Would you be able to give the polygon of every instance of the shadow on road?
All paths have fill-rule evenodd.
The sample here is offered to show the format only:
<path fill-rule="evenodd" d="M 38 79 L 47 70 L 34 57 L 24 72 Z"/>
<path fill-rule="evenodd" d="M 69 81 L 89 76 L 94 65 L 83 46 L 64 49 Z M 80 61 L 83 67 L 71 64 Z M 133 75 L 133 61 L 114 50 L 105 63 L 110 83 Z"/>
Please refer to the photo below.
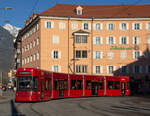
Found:
<path fill-rule="evenodd" d="M 11 111 L 12 115 L 10 116 L 26 116 L 22 114 L 20 114 L 17 110 L 17 109 L 14 104 L 14 101 L 12 100 L 10 101 L 11 107 Z"/>

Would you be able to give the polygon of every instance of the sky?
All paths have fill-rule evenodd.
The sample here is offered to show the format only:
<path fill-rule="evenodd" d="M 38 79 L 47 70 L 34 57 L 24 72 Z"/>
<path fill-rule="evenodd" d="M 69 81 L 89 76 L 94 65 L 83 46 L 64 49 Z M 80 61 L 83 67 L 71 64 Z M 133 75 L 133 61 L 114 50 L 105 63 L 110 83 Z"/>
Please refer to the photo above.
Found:
<path fill-rule="evenodd" d="M 44 11 L 56 5 L 57 4 L 70 4 L 87 5 L 118 5 L 135 4 L 150 4 L 150 0 L 0 0 L 0 26 L 4 26 L 6 23 L 10 23 L 11 25 L 16 26 L 20 28 L 23 28 L 25 24 L 25 20 L 27 20 L 31 15 L 32 17 L 32 13 L 39 13 Z M 4 10 L 4 8 L 8 8 L 9 7 L 13 9 L 11 10 Z"/>

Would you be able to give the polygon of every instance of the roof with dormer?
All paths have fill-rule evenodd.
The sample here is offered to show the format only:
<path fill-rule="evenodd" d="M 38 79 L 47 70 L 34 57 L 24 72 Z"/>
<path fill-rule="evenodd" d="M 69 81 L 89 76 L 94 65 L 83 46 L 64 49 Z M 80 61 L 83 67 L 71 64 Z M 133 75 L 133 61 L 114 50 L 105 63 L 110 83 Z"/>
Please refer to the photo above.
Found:
<path fill-rule="evenodd" d="M 150 4 L 145 5 L 78 5 L 62 4 L 58 4 L 53 7 L 39 14 L 40 16 L 44 16 L 61 17 L 70 17 L 79 18 L 77 17 L 86 18 L 119 18 L 150 18 L 150 12 L 149 14 L 150 8 Z M 81 15 L 77 15 L 76 12 L 76 8 L 79 6 L 81 6 L 83 9 L 83 14 Z"/>

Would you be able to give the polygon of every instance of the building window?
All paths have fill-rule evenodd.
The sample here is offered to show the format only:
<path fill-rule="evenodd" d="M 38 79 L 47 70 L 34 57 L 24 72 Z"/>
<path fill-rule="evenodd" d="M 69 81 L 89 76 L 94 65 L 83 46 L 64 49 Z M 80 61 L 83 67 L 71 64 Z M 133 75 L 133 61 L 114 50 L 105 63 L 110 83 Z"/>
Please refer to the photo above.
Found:
<path fill-rule="evenodd" d="M 76 73 L 81 73 L 81 65 L 76 65 Z"/>
<path fill-rule="evenodd" d="M 24 62 L 25 65 L 27 63 L 27 59 L 25 57 Z"/>
<path fill-rule="evenodd" d="M 36 57 L 37 55 L 37 60 L 39 60 L 39 52 L 37 52 Z"/>
<path fill-rule="evenodd" d="M 53 51 L 53 57 L 54 59 L 58 59 L 58 51 Z"/>
<path fill-rule="evenodd" d="M 109 23 L 108 25 L 107 23 L 107 30 L 114 30 L 115 29 L 115 25 L 113 23 Z"/>
<path fill-rule="evenodd" d="M 76 65 L 76 73 L 87 73 L 88 71 L 88 66 L 86 65 Z"/>
<path fill-rule="evenodd" d="M 87 69 L 88 68 L 87 65 L 82 65 L 82 73 L 87 73 L 88 72 Z"/>
<path fill-rule="evenodd" d="M 50 21 L 46 21 L 45 24 L 45 28 L 49 29 L 54 27 L 54 22 Z"/>
<path fill-rule="evenodd" d="M 30 62 L 32 62 L 33 58 L 32 54 L 30 57 Z"/>
<path fill-rule="evenodd" d="M 22 59 L 22 65 L 24 65 L 24 59 Z"/>
<path fill-rule="evenodd" d="M 77 15 L 82 15 L 82 10 L 77 10 Z"/>
<path fill-rule="evenodd" d="M 53 65 L 52 67 L 52 71 L 55 72 L 61 72 L 61 67 L 58 65 Z"/>
<path fill-rule="evenodd" d="M 36 40 L 34 40 L 33 42 L 33 46 L 34 48 L 36 44 Z"/>
<path fill-rule="evenodd" d="M 28 55 L 27 59 L 27 63 L 31 62 L 30 61 L 30 57 Z"/>
<path fill-rule="evenodd" d="M 86 35 L 76 35 L 75 38 L 75 43 L 88 43 L 88 36 Z"/>
<path fill-rule="evenodd" d="M 53 35 L 53 44 L 59 44 L 59 36 L 57 35 Z"/>
<path fill-rule="evenodd" d="M 147 44 L 149 44 L 150 46 L 150 37 L 147 37 Z"/>
<path fill-rule="evenodd" d="M 77 30 L 78 28 L 78 23 L 74 22 L 72 24 L 72 30 Z"/>
<path fill-rule="evenodd" d="M 30 48 L 31 50 L 33 45 L 31 41 L 30 46 Z"/>
<path fill-rule="evenodd" d="M 63 29 L 61 30 L 65 29 L 65 25 L 67 25 L 63 22 L 60 22 L 59 25 L 59 29 Z"/>
<path fill-rule="evenodd" d="M 114 59 L 114 52 L 113 51 L 109 51 L 107 54 L 108 59 Z"/>
<path fill-rule="evenodd" d="M 134 65 L 133 68 L 133 73 L 137 74 L 142 73 L 142 66 L 138 65 Z"/>
<path fill-rule="evenodd" d="M 22 53 L 24 53 L 24 46 L 22 49 Z"/>
<path fill-rule="evenodd" d="M 107 66 L 107 72 L 108 74 L 112 74 L 114 72 L 115 68 L 114 66 Z"/>
<path fill-rule="evenodd" d="M 37 45 L 39 45 L 39 36 L 37 39 Z"/>
<path fill-rule="evenodd" d="M 133 44 L 138 45 L 140 44 L 140 38 L 136 36 L 134 37 L 133 38 Z"/>
<path fill-rule="evenodd" d="M 120 58 L 123 60 L 127 59 L 127 51 L 120 51 Z"/>
<path fill-rule="evenodd" d="M 121 73 L 126 74 L 128 73 L 128 66 L 121 66 Z"/>
<path fill-rule="evenodd" d="M 150 73 L 150 65 L 147 65 L 146 67 L 146 71 L 149 75 Z"/>
<path fill-rule="evenodd" d="M 141 23 L 134 23 L 133 25 L 133 29 L 136 30 L 141 30 Z"/>
<path fill-rule="evenodd" d="M 109 36 L 108 38 L 107 36 L 107 44 L 111 45 L 115 44 L 115 38 L 113 36 Z"/>
<path fill-rule="evenodd" d="M 36 59 L 36 54 L 34 54 L 33 57 L 33 61 L 37 60 Z"/>
<path fill-rule="evenodd" d="M 149 30 L 150 30 L 150 22 L 146 23 L 146 29 Z"/>
<path fill-rule="evenodd" d="M 84 30 L 88 30 L 89 29 L 88 25 L 89 27 L 88 23 L 84 23 L 83 26 Z"/>
<path fill-rule="evenodd" d="M 102 30 L 102 24 L 101 23 L 97 23 L 94 25 L 94 29 L 97 30 Z"/>
<path fill-rule="evenodd" d="M 30 48 L 30 45 L 28 43 L 27 48 L 27 52 Z"/>
<path fill-rule="evenodd" d="M 82 50 L 82 58 L 87 58 L 87 50 Z"/>
<path fill-rule="evenodd" d="M 120 38 L 120 44 L 124 45 L 128 44 L 128 37 L 124 36 L 123 36 L 121 37 Z"/>
<path fill-rule="evenodd" d="M 101 59 L 102 57 L 102 52 L 98 51 L 95 51 L 94 54 L 94 59 Z"/>
<path fill-rule="evenodd" d="M 121 23 L 120 25 L 120 29 L 123 30 L 128 30 L 128 24 L 126 23 Z"/>
<path fill-rule="evenodd" d="M 98 45 L 102 44 L 102 38 L 100 37 L 94 37 L 93 43 L 94 45 Z"/>
<path fill-rule="evenodd" d="M 75 57 L 78 58 L 87 58 L 87 50 L 76 50 L 75 53 Z"/>
<path fill-rule="evenodd" d="M 95 66 L 94 69 L 94 73 L 97 74 L 101 74 L 102 72 L 102 66 Z"/>
<path fill-rule="evenodd" d="M 133 58 L 136 59 L 140 58 L 141 54 L 141 51 L 137 50 L 138 51 L 133 51 Z"/>

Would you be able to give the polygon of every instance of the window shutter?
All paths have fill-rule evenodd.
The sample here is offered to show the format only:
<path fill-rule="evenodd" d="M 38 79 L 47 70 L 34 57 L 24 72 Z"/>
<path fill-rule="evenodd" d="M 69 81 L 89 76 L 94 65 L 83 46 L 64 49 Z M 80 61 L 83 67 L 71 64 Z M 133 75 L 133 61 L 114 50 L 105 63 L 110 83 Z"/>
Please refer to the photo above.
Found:
<path fill-rule="evenodd" d="M 135 37 L 133 37 L 132 42 L 134 45 L 135 43 Z"/>
<path fill-rule="evenodd" d="M 133 59 L 135 59 L 135 51 L 132 52 L 133 56 Z"/>
<path fill-rule="evenodd" d="M 95 46 L 96 42 L 96 37 L 93 37 L 93 43 Z"/>
<path fill-rule="evenodd" d="M 54 23 L 55 22 L 51 21 L 51 28 L 54 28 Z"/>
<path fill-rule="evenodd" d="M 126 37 L 127 41 L 127 44 L 129 44 L 129 37 Z"/>
<path fill-rule="evenodd" d="M 96 52 L 93 52 L 93 59 L 96 59 Z"/>
<path fill-rule="evenodd" d="M 129 73 L 129 66 L 127 66 L 127 73 Z"/>
<path fill-rule="evenodd" d="M 47 21 L 45 21 L 45 28 L 47 28 Z"/>
<path fill-rule="evenodd" d="M 88 23 L 88 30 L 91 30 L 91 23 Z"/>
<path fill-rule="evenodd" d="M 114 37 L 113 36 L 114 44 L 116 44 L 116 38 Z"/>
<path fill-rule="evenodd" d="M 104 24 L 100 23 L 100 30 L 103 30 L 103 25 Z"/>
<path fill-rule="evenodd" d="M 133 65 L 132 70 L 134 74 L 135 72 L 135 65 Z"/>
<path fill-rule="evenodd" d="M 109 66 L 107 66 L 107 74 L 109 74 Z"/>
<path fill-rule="evenodd" d="M 132 23 L 132 30 L 136 30 L 134 28 L 134 24 L 136 23 Z"/>
<path fill-rule="evenodd" d="M 58 71 L 61 72 L 61 67 L 62 66 L 58 65 Z"/>
<path fill-rule="evenodd" d="M 103 67 L 101 65 L 100 68 L 101 73 L 103 73 Z"/>
<path fill-rule="evenodd" d="M 119 26 L 120 30 L 124 30 L 122 28 L 122 23 L 120 23 Z"/>
<path fill-rule="evenodd" d="M 52 64 L 52 72 L 54 72 L 54 66 Z"/>
<path fill-rule="evenodd" d="M 51 58 L 54 58 L 54 50 L 52 50 L 51 53 Z"/>
<path fill-rule="evenodd" d="M 121 39 L 123 37 L 120 37 L 119 40 L 119 44 L 122 44 Z"/>
<path fill-rule="evenodd" d="M 58 58 L 61 59 L 61 51 L 58 51 Z"/>
<path fill-rule="evenodd" d="M 100 52 L 101 56 L 101 60 L 103 57 L 103 52 Z"/>
<path fill-rule="evenodd" d="M 82 28 L 84 31 L 84 23 L 82 23 Z"/>
<path fill-rule="evenodd" d="M 109 44 L 109 37 L 106 37 L 106 43 Z"/>
<path fill-rule="evenodd" d="M 127 26 L 127 30 L 129 30 L 129 24 L 127 23 L 126 22 Z"/>

